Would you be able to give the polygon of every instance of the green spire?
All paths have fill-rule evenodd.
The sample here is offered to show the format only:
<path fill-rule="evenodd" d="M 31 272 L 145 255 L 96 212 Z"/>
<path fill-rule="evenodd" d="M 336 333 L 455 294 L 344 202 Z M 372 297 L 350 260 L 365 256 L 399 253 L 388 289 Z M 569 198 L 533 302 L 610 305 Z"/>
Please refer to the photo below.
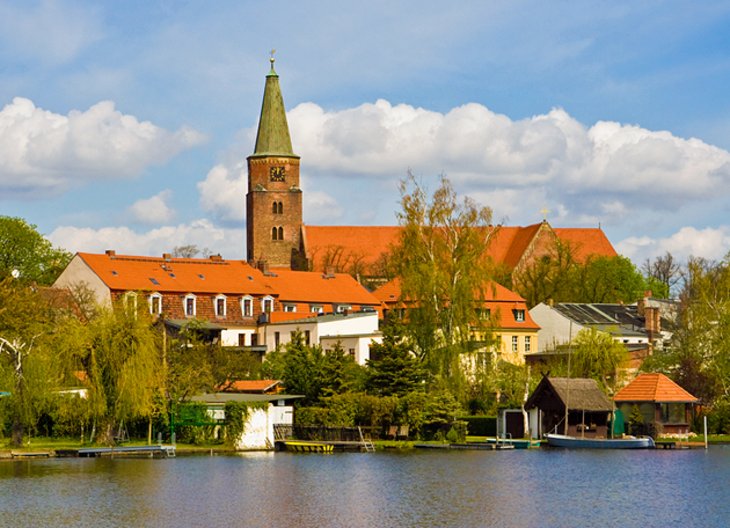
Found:
<path fill-rule="evenodd" d="M 256 141 L 254 156 L 262 156 L 277 155 L 294 157 L 283 100 L 279 84 L 279 77 L 274 68 L 274 58 L 272 49 L 271 64 L 271 69 L 267 76 Z"/>

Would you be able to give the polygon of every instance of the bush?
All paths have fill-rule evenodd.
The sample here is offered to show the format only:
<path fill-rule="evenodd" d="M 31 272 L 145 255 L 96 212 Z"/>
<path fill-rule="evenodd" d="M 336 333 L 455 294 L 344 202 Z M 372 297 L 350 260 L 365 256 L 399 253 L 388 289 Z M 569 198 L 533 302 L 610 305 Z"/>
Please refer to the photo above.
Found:
<path fill-rule="evenodd" d="M 457 419 L 466 423 L 466 434 L 477 436 L 496 436 L 497 432 L 497 417 L 481 415 L 482 416 L 461 416 Z"/>

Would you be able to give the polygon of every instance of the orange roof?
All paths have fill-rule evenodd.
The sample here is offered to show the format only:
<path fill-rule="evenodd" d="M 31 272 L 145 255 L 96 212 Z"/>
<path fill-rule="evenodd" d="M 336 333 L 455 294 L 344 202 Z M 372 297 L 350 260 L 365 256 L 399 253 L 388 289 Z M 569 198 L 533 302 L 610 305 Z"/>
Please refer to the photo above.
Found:
<path fill-rule="evenodd" d="M 267 283 L 266 278 L 261 272 L 244 261 L 234 260 L 195 259 L 181 258 L 159 258 L 151 257 L 102 254 L 78 253 L 78 255 L 111 290 L 173 292 L 190 292 L 274 295 L 275 293 Z"/>
<path fill-rule="evenodd" d="M 509 328 L 536 329 L 540 328 L 531 317 L 526 305 L 526 300 L 516 293 L 492 280 L 485 289 L 482 308 L 489 309 L 496 326 L 503 329 Z M 386 305 L 393 306 L 398 302 L 401 294 L 400 279 L 395 278 L 374 291 L 373 295 Z M 512 309 L 524 310 L 524 321 L 516 322 Z"/>
<path fill-rule="evenodd" d="M 282 382 L 278 380 L 272 380 L 240 380 L 225 384 L 226 391 L 231 392 L 265 392 L 273 389 Z"/>
<path fill-rule="evenodd" d="M 308 257 L 311 261 L 314 269 L 322 270 L 324 257 L 332 264 L 348 265 L 357 259 L 365 264 L 374 264 L 381 255 L 390 251 L 391 247 L 399 244 L 402 227 L 398 226 L 310 226 L 303 226 L 304 242 Z M 502 226 L 490 228 L 496 230 L 485 253 L 497 263 L 503 263 L 513 269 L 518 264 L 539 232 L 543 222 L 527 226 Z M 600 228 L 550 228 L 560 240 L 569 244 L 574 248 L 574 255 L 578 261 L 584 261 L 589 255 L 616 256 L 616 251 Z"/>
<path fill-rule="evenodd" d="M 617 253 L 603 231 L 599 228 L 554 228 L 555 233 L 561 241 L 569 243 L 573 251 L 573 256 L 580 262 L 584 262 L 590 255 L 596 255 L 610 257 L 617 256 Z"/>
<path fill-rule="evenodd" d="M 297 321 L 305 319 L 315 318 L 319 315 L 316 313 L 308 312 L 304 313 L 300 312 L 288 312 L 277 311 L 269 313 L 269 321 L 272 323 L 276 323 L 293 321 Z"/>
<path fill-rule="evenodd" d="M 646 402 L 669 403 L 673 402 L 682 403 L 696 402 L 698 399 L 689 393 L 673 381 L 663 374 L 657 373 L 643 373 L 622 389 L 614 396 L 614 401 L 619 402 Z"/>
<path fill-rule="evenodd" d="M 319 303 L 352 304 L 377 306 L 381 303 L 350 275 L 342 273 L 327 275 L 317 272 L 308 272 L 277 269 L 264 278 L 273 290 L 278 293 L 280 301 Z"/>

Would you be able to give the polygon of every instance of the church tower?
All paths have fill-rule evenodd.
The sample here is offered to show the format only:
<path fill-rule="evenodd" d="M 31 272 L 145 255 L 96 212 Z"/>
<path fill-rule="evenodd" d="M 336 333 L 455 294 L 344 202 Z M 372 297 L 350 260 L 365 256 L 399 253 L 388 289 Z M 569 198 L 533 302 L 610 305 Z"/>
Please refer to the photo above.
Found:
<path fill-rule="evenodd" d="M 270 71 L 267 75 L 254 153 L 248 157 L 248 189 L 246 197 L 247 244 L 247 260 L 252 263 L 264 260 L 270 267 L 300 268 L 298 257 L 301 237 L 302 215 L 302 196 L 299 170 L 300 158 L 293 153 L 283 100 L 279 84 L 279 78 L 274 69 L 274 59 L 272 54 Z"/>

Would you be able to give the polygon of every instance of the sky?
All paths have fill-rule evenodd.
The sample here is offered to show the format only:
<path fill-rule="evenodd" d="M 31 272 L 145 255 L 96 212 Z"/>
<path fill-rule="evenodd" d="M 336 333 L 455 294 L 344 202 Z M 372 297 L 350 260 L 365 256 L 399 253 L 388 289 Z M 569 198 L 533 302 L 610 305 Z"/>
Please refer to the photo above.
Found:
<path fill-rule="evenodd" d="M 189 244 L 227 258 L 245 257 L 246 157 L 252 153 L 271 49 L 287 110 L 294 151 L 300 156 L 305 223 L 313 225 L 396 225 L 400 182 L 410 173 L 432 191 L 444 175 L 459 193 L 492 208 L 494 223 L 526 226 L 546 219 L 555 227 L 601 227 L 618 251 L 639 265 L 668 251 L 681 262 L 690 256 L 719 260 L 730 252 L 730 11 L 730 1 L 462 1 L 332 1 L 304 2 L 128 0 L 124 1 L 0 0 L 0 214 L 25 218 L 58 247 L 76 251 L 155 255 Z"/>

